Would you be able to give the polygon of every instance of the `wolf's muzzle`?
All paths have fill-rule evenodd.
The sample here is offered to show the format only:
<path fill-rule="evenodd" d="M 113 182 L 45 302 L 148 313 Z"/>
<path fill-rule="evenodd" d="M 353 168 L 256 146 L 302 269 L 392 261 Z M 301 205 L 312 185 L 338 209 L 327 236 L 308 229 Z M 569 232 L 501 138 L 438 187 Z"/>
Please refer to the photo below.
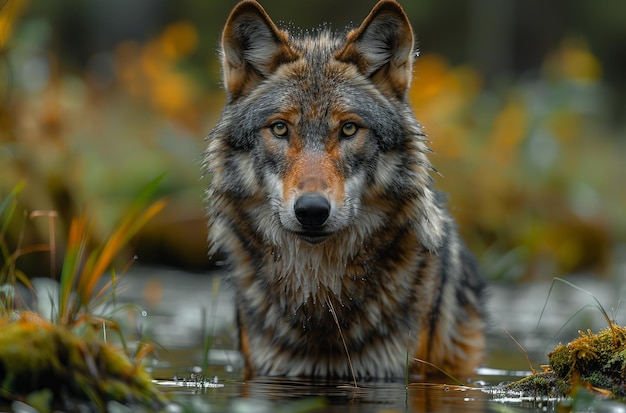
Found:
<path fill-rule="evenodd" d="M 294 205 L 294 210 L 296 218 L 303 227 L 310 229 L 314 229 L 322 227 L 325 223 L 330 215 L 331 205 L 327 198 L 317 193 L 306 193 L 297 199 Z"/>

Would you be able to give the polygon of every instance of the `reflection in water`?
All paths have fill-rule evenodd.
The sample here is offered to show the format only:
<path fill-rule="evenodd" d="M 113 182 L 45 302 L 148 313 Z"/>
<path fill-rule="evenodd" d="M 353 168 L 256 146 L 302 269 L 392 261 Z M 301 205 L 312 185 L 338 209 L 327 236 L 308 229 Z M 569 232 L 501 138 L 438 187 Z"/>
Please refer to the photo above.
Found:
<path fill-rule="evenodd" d="M 530 411 L 545 412 L 555 411 L 559 399 L 522 398 L 504 394 L 498 386 L 463 386 L 429 383 L 412 383 L 407 386 L 400 382 L 372 382 L 360 384 L 358 388 L 344 383 L 314 383 L 304 380 L 269 378 L 264 378 L 245 382 L 227 382 L 217 389 L 211 382 L 206 386 L 161 381 L 164 391 L 172 394 L 178 405 L 214 412 L 221 411 L 253 412 L 257 413 L 282 411 L 287 412 L 348 412 L 381 413 L 410 412 L 414 413 L 431 412 L 505 412 Z"/>

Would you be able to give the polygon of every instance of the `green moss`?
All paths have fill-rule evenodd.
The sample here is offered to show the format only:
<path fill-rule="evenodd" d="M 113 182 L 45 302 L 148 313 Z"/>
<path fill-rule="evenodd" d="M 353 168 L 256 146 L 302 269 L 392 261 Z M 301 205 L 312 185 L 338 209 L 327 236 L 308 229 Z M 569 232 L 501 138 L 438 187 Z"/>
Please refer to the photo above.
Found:
<path fill-rule="evenodd" d="M 0 362 L 3 374 L 0 378 L 0 385 L 3 395 L 15 393 L 28 393 L 30 389 L 54 388 L 58 381 L 66 382 L 68 373 L 63 364 L 65 357 L 59 357 L 63 349 L 58 347 L 63 344 L 58 338 L 56 332 L 48 327 L 40 328 L 36 325 L 31 323 L 22 323 L 14 322 L 0 329 Z"/>
<path fill-rule="evenodd" d="M 551 369 L 559 377 L 566 377 L 569 373 L 571 369 L 572 363 L 571 354 L 568 349 L 566 345 L 558 344 L 555 348 L 548 356 Z"/>
<path fill-rule="evenodd" d="M 531 375 L 505 386 L 507 390 L 528 394 L 550 396 L 563 396 L 567 391 L 567 385 L 565 382 L 552 372 L 543 372 L 537 374 Z"/>
<path fill-rule="evenodd" d="M 595 334 L 589 330 L 585 332 L 580 332 L 580 336 L 566 345 L 558 344 L 553 351 L 548 354 L 550 369 L 548 373 L 534 374 L 509 385 L 510 390 L 532 391 L 537 394 L 549 396 L 554 388 L 563 387 L 563 394 L 570 394 L 581 386 L 592 387 L 599 391 L 611 392 L 614 396 L 622 398 L 626 397 L 626 328 L 616 325 L 610 327 Z"/>
<path fill-rule="evenodd" d="M 23 399 L 34 393 L 47 390 L 56 397 L 67 397 L 92 401 L 101 406 L 108 400 L 115 400 L 152 406 L 161 405 L 165 400 L 153 384 L 150 377 L 141 367 L 130 360 L 120 348 L 96 339 L 85 338 L 75 335 L 67 328 L 52 324 L 32 314 L 16 321 L 0 320 L 0 399 Z M 63 402 L 58 399 L 52 402 Z"/>
<path fill-rule="evenodd" d="M 593 371 L 595 372 L 590 372 L 590 374 L 586 376 L 581 377 L 581 381 L 588 383 L 592 386 L 597 388 L 602 389 L 608 390 L 613 392 L 614 388 L 614 383 L 610 375 L 608 375 L 601 371 Z"/>

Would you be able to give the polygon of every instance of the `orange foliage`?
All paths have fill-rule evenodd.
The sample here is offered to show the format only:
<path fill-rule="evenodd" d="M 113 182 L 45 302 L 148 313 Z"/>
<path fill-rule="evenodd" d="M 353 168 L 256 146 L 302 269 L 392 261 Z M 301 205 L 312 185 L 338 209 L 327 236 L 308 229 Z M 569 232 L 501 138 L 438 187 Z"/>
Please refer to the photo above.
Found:
<path fill-rule="evenodd" d="M 201 114 L 198 110 L 197 102 L 200 97 L 197 92 L 198 88 L 189 76 L 177 68 L 179 61 L 190 55 L 197 47 L 198 35 L 194 26 L 187 22 L 176 22 L 166 27 L 160 36 L 144 45 L 129 41 L 121 42 L 115 50 L 117 77 L 122 87 L 131 97 L 147 104 L 156 111 L 168 117 L 179 121 L 192 130 L 199 130 L 198 124 Z"/>
<path fill-rule="evenodd" d="M 497 82 L 498 87 L 486 86 L 481 74 L 470 65 L 452 66 L 441 55 L 427 54 L 417 59 L 409 97 L 418 119 L 424 126 L 434 153 L 430 158 L 441 175 L 435 175 L 437 186 L 449 194 L 451 210 L 458 220 L 465 239 L 485 264 L 486 272 L 495 278 L 550 277 L 564 272 L 584 270 L 603 271 L 609 266 L 612 242 L 624 236 L 626 226 L 623 205 L 626 200 L 619 177 L 623 175 L 619 140 L 605 137 L 607 129 L 598 113 L 575 105 L 588 99 L 583 93 L 595 93 L 601 105 L 609 100 L 602 94 L 602 65 L 581 39 L 566 39 L 560 47 L 548 56 L 537 75 Z M 197 182 L 201 172 L 195 161 L 200 157 L 202 139 L 219 115 L 225 95 L 206 87 L 220 72 L 218 58 L 202 63 L 197 73 L 187 70 L 199 47 L 198 28 L 186 20 L 172 23 L 147 43 L 123 41 L 113 49 L 114 72 L 110 87 L 100 91 L 89 76 L 67 75 L 54 55 L 47 56 L 50 67 L 50 82 L 38 93 L 14 93 L 17 103 L 0 127 L 0 140 L 10 135 L 16 145 L 15 158 L 0 153 L 0 172 L 10 186 L 18 179 L 29 179 L 28 192 L 21 198 L 32 209 L 55 209 L 68 228 L 71 222 L 63 212 L 86 200 L 100 208 L 110 207 L 111 194 L 127 194 L 156 169 L 171 171 L 171 191 L 199 193 L 180 197 L 164 215 L 169 222 L 145 239 L 158 240 L 186 261 L 190 250 L 204 251 L 203 247 L 179 242 L 183 239 L 204 240 L 203 212 Z M 492 260 L 512 256 L 514 261 L 496 265 Z M 198 260 L 206 259 L 202 251 Z"/>
<path fill-rule="evenodd" d="M 551 103 L 551 88 L 567 88 L 568 82 L 586 82 L 587 86 L 600 81 L 601 69 L 597 60 L 583 43 L 567 39 L 560 48 L 547 58 L 545 65 L 551 84 L 542 85 L 546 108 L 533 107 L 533 85 L 513 85 L 498 95 L 484 88 L 480 74 L 470 67 L 452 67 L 439 55 L 424 55 L 417 60 L 413 84 L 409 96 L 418 118 L 424 126 L 435 154 L 431 159 L 439 171 L 438 186 L 450 194 L 450 204 L 466 238 L 476 252 L 495 249 L 495 256 L 503 256 L 510 252 L 517 252 L 516 264 L 521 268 L 514 277 L 550 277 L 561 273 L 586 269 L 602 272 L 608 268 L 613 233 L 601 205 L 588 216 L 581 216 L 570 198 L 571 185 L 594 177 L 577 174 L 569 158 L 599 142 L 589 141 L 585 131 L 596 126 L 588 116 L 581 115 L 575 106 L 555 101 L 558 105 Z M 495 277 L 508 275 L 489 274 Z M 605 162 L 614 163 L 609 157 Z"/>

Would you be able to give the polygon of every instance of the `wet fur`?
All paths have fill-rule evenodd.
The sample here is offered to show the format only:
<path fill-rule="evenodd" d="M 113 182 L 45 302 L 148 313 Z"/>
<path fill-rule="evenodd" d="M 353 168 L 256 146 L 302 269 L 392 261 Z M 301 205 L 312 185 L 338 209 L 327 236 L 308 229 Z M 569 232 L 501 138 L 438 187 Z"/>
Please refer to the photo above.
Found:
<path fill-rule="evenodd" d="M 413 35 L 406 16 L 396 1 L 380 1 L 358 28 L 339 35 L 323 28 L 315 34 L 294 35 L 278 28 L 255 1 L 245 1 L 236 6 L 227 21 L 222 40 L 222 63 L 228 99 L 220 120 L 210 134 L 205 159 L 206 171 L 211 180 L 207 193 L 211 253 L 222 252 L 228 257 L 229 278 L 236 294 L 241 349 L 246 361 L 246 376 L 265 375 L 348 378 L 351 374 L 339 331 L 340 327 L 357 377 L 391 378 L 404 376 L 407 352 L 456 375 L 471 375 L 481 360 L 484 346 L 484 284 L 444 205 L 443 197 L 434 190 L 426 138 L 405 97 L 412 77 Z M 308 239 L 293 212 L 295 200 L 304 193 L 322 194 L 332 206 L 320 238 Z M 284 139 L 272 133 L 273 121 L 288 124 L 289 136 Z M 356 136 L 342 137 L 341 126 L 356 121 L 358 128 Z M 413 361 L 410 368 L 413 373 L 433 372 L 427 365 Z M 329 310 L 331 305 L 338 317 L 338 327 Z"/>

